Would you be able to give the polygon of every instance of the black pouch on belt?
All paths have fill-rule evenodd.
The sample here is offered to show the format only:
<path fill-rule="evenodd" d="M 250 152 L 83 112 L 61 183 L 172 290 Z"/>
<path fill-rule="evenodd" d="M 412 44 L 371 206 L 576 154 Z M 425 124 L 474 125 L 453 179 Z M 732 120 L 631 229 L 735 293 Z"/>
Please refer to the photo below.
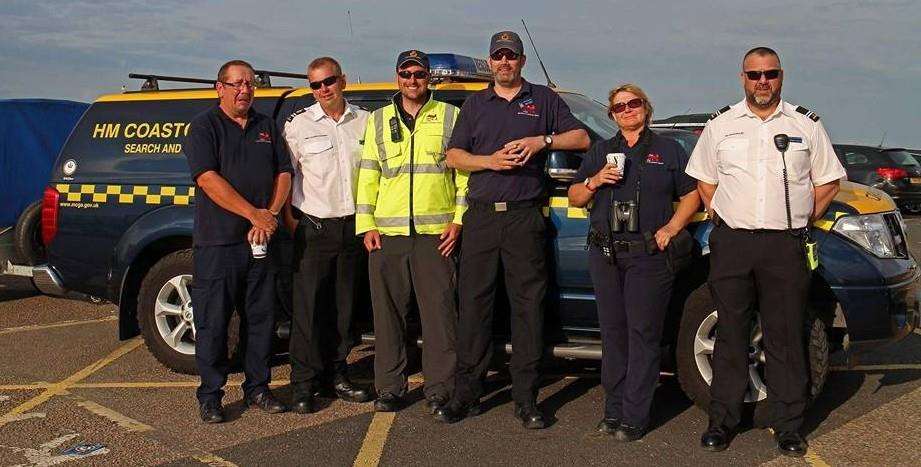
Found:
<path fill-rule="evenodd" d="M 665 251 L 667 267 L 671 273 L 676 274 L 690 266 L 693 260 L 694 245 L 695 241 L 689 232 L 685 229 L 681 229 L 670 241 Z"/>

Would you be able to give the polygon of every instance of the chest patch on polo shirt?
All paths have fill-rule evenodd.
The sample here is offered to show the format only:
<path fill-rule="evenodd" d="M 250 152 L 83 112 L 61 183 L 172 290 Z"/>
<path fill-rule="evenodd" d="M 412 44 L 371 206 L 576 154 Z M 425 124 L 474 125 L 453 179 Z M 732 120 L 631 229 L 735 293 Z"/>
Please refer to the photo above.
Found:
<path fill-rule="evenodd" d="M 789 139 L 789 142 L 802 143 L 803 143 L 803 138 L 801 137 L 795 136 L 791 136 L 787 139 Z"/>
<path fill-rule="evenodd" d="M 272 142 L 270 134 L 268 131 L 260 131 L 257 138 L 255 142 L 258 143 L 270 143 Z"/>
<path fill-rule="evenodd" d="M 661 155 L 654 153 L 649 153 L 646 159 L 646 163 L 651 164 L 663 165 L 664 163 L 662 159 Z"/>
<path fill-rule="evenodd" d="M 534 102 L 534 100 L 529 98 L 519 103 L 519 110 L 518 115 L 533 117 L 539 117 L 537 105 Z"/>

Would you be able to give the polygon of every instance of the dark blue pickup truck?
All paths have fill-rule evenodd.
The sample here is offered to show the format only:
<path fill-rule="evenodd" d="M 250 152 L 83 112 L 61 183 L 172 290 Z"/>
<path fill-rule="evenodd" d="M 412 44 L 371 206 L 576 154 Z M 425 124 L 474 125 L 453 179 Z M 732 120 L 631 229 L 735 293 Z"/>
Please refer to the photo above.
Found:
<path fill-rule="evenodd" d="M 166 366 L 180 372 L 195 372 L 193 306 L 190 299 L 192 211 L 195 195 L 182 149 L 191 118 L 216 101 L 213 89 L 149 90 L 102 96 L 90 107 L 62 150 L 45 193 L 42 211 L 43 235 L 49 262 L 35 269 L 37 284 L 50 294 L 71 290 L 105 298 L 120 307 L 119 337 L 123 339 L 142 333 L 151 352 Z M 821 390 L 827 373 L 829 352 L 842 347 L 852 353 L 903 337 L 918 325 L 918 303 L 915 287 L 920 271 L 908 250 L 902 218 L 891 198 L 876 189 L 845 182 L 825 217 L 814 224 L 821 263 L 812 286 L 808 331 L 813 395 Z M 565 358 L 600 358 L 600 345 L 593 291 L 586 263 L 587 212 L 567 205 L 566 190 L 581 161 L 580 154 L 557 152 L 548 157 L 547 172 L 552 184 L 545 212 L 552 224 L 548 248 L 554 270 L 546 323 L 548 353 Z M 699 404 L 706 404 L 709 396 L 710 358 L 717 315 L 705 283 L 708 270 L 708 235 L 712 227 L 701 212 L 690 227 L 700 247 L 696 263 L 678 278 L 666 326 L 664 371 L 676 371 L 685 392 Z M 309 89 L 265 86 L 256 90 L 255 108 L 282 121 L 294 111 L 314 102 Z M 610 138 L 615 132 L 603 106 L 579 93 L 559 91 L 576 116 L 589 128 L 593 139 Z M 346 92 L 350 102 L 370 110 L 386 104 L 396 89 L 392 83 L 350 85 Z M 753 322 L 749 402 L 766 399 L 759 325 Z M 435 98 L 460 105 L 469 94 L 485 87 L 483 82 L 442 82 L 434 87 Z M 675 139 L 691 151 L 697 136 L 682 130 L 658 129 L 665 136 Z M 497 343 L 511 349 L 505 340 L 507 320 L 496 319 Z M 284 306 L 279 306 L 280 336 L 284 337 Z"/>

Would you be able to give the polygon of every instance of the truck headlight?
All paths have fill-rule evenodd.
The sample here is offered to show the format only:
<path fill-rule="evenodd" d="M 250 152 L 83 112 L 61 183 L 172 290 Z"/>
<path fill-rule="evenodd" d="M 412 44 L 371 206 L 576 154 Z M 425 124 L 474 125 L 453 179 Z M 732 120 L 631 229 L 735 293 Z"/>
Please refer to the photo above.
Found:
<path fill-rule="evenodd" d="M 894 258 L 902 256 L 899 251 L 889 225 L 883 214 L 869 214 L 863 215 L 844 216 L 838 219 L 831 230 L 845 237 L 857 244 L 876 256 L 882 258 Z"/>

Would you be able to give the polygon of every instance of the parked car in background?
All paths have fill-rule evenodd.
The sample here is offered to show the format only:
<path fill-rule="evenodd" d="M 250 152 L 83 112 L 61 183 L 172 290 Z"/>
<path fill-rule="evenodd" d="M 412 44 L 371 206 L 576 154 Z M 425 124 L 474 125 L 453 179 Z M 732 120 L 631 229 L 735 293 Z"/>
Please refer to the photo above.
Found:
<path fill-rule="evenodd" d="M 835 150 L 846 170 L 849 180 L 879 189 L 887 193 L 902 210 L 912 213 L 921 213 L 921 162 L 909 152 L 901 148 L 884 148 L 855 145 L 834 145 Z"/>
<path fill-rule="evenodd" d="M 921 162 L 921 149 L 906 149 L 906 153 L 907 152 L 913 156 L 920 164 Z"/>

